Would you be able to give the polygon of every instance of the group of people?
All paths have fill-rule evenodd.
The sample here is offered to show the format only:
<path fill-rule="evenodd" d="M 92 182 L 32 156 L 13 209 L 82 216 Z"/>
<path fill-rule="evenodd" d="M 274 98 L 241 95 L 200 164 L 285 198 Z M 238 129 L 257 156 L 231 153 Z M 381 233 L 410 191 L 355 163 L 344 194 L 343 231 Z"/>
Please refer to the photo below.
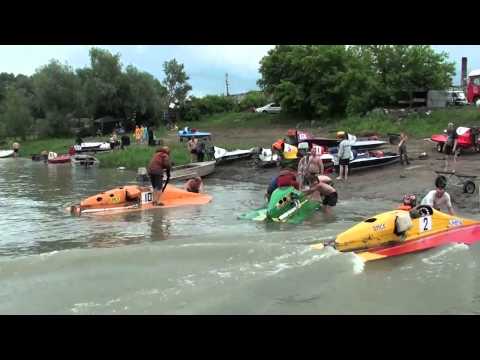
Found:
<path fill-rule="evenodd" d="M 272 194 L 277 188 L 290 186 L 301 191 L 312 200 L 321 201 L 324 206 L 325 211 L 329 214 L 330 208 L 336 206 L 338 199 L 338 195 L 336 190 L 333 186 L 331 178 L 325 175 L 319 175 L 317 172 L 309 173 L 308 177 L 301 175 L 292 166 L 287 166 L 281 170 L 277 176 L 273 178 L 267 189 L 265 196 L 268 203 Z"/>
<path fill-rule="evenodd" d="M 153 189 L 153 205 L 161 206 L 165 205 L 161 201 L 161 195 L 170 179 L 171 175 L 171 171 L 170 150 L 168 146 L 164 146 L 156 149 L 147 169 Z M 189 192 L 198 193 L 203 192 L 203 183 L 201 177 L 193 177 L 184 184 L 184 189 Z"/>
<path fill-rule="evenodd" d="M 137 146 L 138 145 L 142 144 L 151 146 L 155 145 L 154 136 L 154 134 L 152 126 L 137 125 L 134 131 L 134 135 Z"/>

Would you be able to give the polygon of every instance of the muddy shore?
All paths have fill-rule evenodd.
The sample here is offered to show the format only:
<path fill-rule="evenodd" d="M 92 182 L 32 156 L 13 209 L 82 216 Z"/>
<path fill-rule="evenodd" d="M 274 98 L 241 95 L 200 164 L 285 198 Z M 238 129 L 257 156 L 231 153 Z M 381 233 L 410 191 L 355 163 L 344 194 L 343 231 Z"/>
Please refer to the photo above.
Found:
<path fill-rule="evenodd" d="M 336 181 L 334 185 L 339 194 L 339 200 L 355 198 L 383 199 L 400 203 L 404 194 L 411 193 L 422 196 L 434 188 L 434 182 L 437 175 L 435 171 L 444 171 L 446 165 L 445 154 L 437 152 L 434 144 L 423 139 L 409 139 L 407 147 L 411 165 L 403 165 L 399 163 L 376 168 L 354 171 L 350 174 L 348 182 Z M 278 172 L 279 168 L 257 168 L 252 160 L 239 160 L 217 166 L 211 177 L 228 180 L 253 182 L 267 186 L 271 180 Z M 246 140 L 259 146 L 268 147 L 287 131 L 283 129 L 258 130 L 252 129 L 235 129 L 235 131 L 216 131 L 214 140 L 224 144 L 233 143 L 238 143 Z M 463 214 L 480 214 L 480 199 L 478 191 L 479 182 L 477 181 L 477 191 L 471 195 L 463 193 L 462 187 L 453 185 L 456 180 L 452 179 L 447 185 L 447 190 L 451 195 L 454 208 Z M 466 152 L 457 158 L 455 165 L 451 159 L 448 163 L 448 170 L 455 169 L 457 174 L 480 175 L 480 155 L 473 152 Z M 392 145 L 386 145 L 381 150 L 397 152 L 397 147 Z M 306 129 L 317 136 L 327 136 L 329 135 Z M 421 153 L 427 153 L 426 158 L 420 159 Z"/>

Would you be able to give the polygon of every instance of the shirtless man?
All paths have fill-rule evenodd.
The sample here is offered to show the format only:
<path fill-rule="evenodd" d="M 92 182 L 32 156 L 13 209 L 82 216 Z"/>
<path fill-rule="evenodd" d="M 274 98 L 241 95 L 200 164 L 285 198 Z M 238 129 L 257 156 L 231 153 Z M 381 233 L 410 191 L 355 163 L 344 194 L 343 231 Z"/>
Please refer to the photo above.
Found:
<path fill-rule="evenodd" d="M 321 158 L 321 153 L 317 153 L 316 149 L 312 149 L 312 151 L 307 151 L 305 155 L 301 159 L 298 165 L 298 172 L 302 189 L 306 188 L 307 184 L 309 186 L 316 182 L 317 175 L 324 175 L 324 167 L 323 162 Z M 301 154 L 305 151 L 302 146 Z"/>
<path fill-rule="evenodd" d="M 190 154 L 192 164 L 197 158 L 197 150 L 198 140 L 194 137 L 196 136 L 192 136 L 190 140 L 188 140 L 187 144 L 187 148 Z"/>
<path fill-rule="evenodd" d="M 329 184 L 332 180 L 327 176 L 321 175 L 322 176 L 317 176 L 316 181 L 310 189 L 302 192 L 306 195 L 313 195 L 316 193 L 321 197 L 325 210 L 327 214 L 331 213 L 330 208 L 336 206 L 338 200 L 338 196 L 337 192 L 335 188 Z"/>

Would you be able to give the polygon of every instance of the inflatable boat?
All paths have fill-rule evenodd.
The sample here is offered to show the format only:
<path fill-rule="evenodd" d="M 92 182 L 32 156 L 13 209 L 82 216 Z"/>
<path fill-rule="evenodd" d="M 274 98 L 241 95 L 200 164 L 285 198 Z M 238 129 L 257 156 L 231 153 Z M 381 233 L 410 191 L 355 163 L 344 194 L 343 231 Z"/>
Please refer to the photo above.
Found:
<path fill-rule="evenodd" d="M 309 199 L 301 192 L 292 187 L 282 187 L 276 189 L 272 194 L 266 207 L 260 208 L 241 215 L 240 214 L 239 219 L 246 220 L 284 222 L 294 224 L 298 224 L 310 217 L 321 207 L 320 203 Z"/>
<path fill-rule="evenodd" d="M 78 204 L 72 206 L 66 209 L 73 215 L 92 214 L 104 215 L 107 214 L 118 213 L 176 207 L 190 205 L 201 205 L 209 203 L 212 199 L 210 195 L 199 193 L 188 192 L 182 189 L 177 188 L 168 184 L 160 199 L 163 205 L 159 206 L 153 204 L 153 192 L 151 187 L 134 185 L 128 185 L 97 194 L 89 197 L 83 200 Z"/>
<path fill-rule="evenodd" d="M 395 210 L 379 214 L 365 220 L 342 233 L 337 236 L 332 245 L 338 250 L 344 252 L 355 252 L 362 260 L 366 262 L 428 249 L 451 243 L 459 243 L 472 244 L 480 240 L 480 222 L 446 214 L 435 210 L 427 205 L 420 205 L 410 211 L 402 210 Z M 326 244 L 317 244 L 311 246 L 316 249 L 322 249 Z"/>
<path fill-rule="evenodd" d="M 64 154 L 58 155 L 57 153 L 53 152 L 49 152 L 48 157 L 48 163 L 51 164 L 58 164 L 69 163 L 71 160 L 71 156 L 68 154 Z"/>

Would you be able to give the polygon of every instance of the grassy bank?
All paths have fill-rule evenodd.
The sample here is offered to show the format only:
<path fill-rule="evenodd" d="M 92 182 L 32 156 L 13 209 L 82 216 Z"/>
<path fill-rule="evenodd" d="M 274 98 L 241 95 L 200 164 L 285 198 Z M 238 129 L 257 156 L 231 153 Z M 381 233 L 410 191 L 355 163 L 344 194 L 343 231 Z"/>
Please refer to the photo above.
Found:
<path fill-rule="evenodd" d="M 453 122 L 458 126 L 480 126 L 480 110 L 471 106 L 459 108 L 449 108 L 433 110 L 429 116 L 424 113 L 416 113 L 405 116 L 402 120 L 386 115 L 353 116 L 337 119 L 330 118 L 309 120 L 303 117 L 284 114 L 238 113 L 229 113 L 217 114 L 203 118 L 197 122 L 180 123 L 180 127 L 187 126 L 205 131 L 209 131 L 244 128 L 261 129 L 273 127 L 285 128 L 296 127 L 333 133 L 341 129 L 357 135 L 374 132 L 384 136 L 390 133 L 398 133 L 403 130 L 412 137 L 424 138 L 430 136 L 434 133 L 442 132 L 449 122 Z"/>
<path fill-rule="evenodd" d="M 386 115 L 363 117 L 350 117 L 331 124 L 328 127 L 331 132 L 341 129 L 357 135 L 374 132 L 384 136 L 390 133 L 398 133 L 404 130 L 410 137 L 419 138 L 429 137 L 433 134 L 443 132 L 449 122 L 453 122 L 457 126 L 480 126 L 480 110 L 473 107 L 466 107 L 464 108 L 451 108 L 435 110 L 429 115 L 423 113 L 410 115 L 401 120 L 396 120 Z"/>
<path fill-rule="evenodd" d="M 131 145 L 124 150 L 117 150 L 104 153 L 97 153 L 96 156 L 100 161 L 100 167 L 114 168 L 123 167 L 136 171 L 139 167 L 146 167 L 155 151 L 155 147 L 151 147 L 144 145 L 136 145 L 131 135 Z M 30 140 L 21 142 L 21 147 L 18 154 L 22 157 L 31 157 L 32 154 L 38 154 L 45 150 L 50 152 L 51 151 L 61 154 L 68 153 L 68 149 L 74 144 L 75 138 L 50 138 L 52 139 Z M 179 143 L 175 138 L 176 142 L 171 139 L 166 139 L 165 144 L 169 146 L 171 150 L 171 160 L 176 165 L 186 164 L 190 162 L 190 156 L 187 152 L 185 143 Z M 165 139 L 167 131 L 162 127 L 155 132 L 155 138 Z M 106 141 L 108 137 L 96 138 L 83 139 L 87 142 L 99 142 Z"/>

